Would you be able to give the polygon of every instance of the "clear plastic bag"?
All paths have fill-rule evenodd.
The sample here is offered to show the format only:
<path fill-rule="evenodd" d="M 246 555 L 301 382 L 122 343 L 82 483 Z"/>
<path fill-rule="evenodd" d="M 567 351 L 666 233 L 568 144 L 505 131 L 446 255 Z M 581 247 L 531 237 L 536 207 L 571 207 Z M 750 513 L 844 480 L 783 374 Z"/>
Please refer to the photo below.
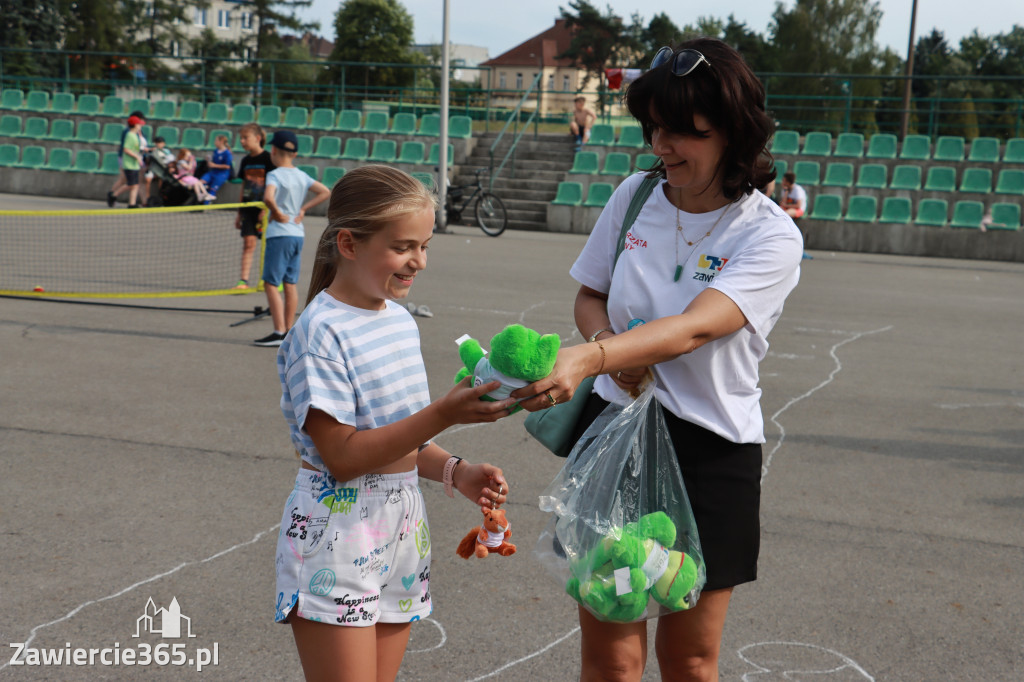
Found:
<path fill-rule="evenodd" d="M 535 555 L 565 590 L 599 620 L 615 622 L 635 622 L 694 607 L 707 578 L 695 523 L 676 456 L 658 403 L 654 398 L 654 382 L 650 382 L 637 399 L 626 407 L 610 404 L 589 427 L 572 450 L 562 470 L 540 497 L 540 510 L 554 513 L 535 547 Z"/>

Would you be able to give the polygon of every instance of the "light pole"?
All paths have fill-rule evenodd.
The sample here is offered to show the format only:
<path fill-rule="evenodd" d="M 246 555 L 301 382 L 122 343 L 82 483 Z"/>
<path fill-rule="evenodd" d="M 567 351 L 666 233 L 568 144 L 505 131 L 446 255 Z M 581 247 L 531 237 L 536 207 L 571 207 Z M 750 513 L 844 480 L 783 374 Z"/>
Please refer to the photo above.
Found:
<path fill-rule="evenodd" d="M 439 152 L 439 159 L 437 185 L 440 206 L 436 220 L 436 229 L 441 232 L 446 231 L 446 224 L 447 164 L 449 93 L 449 0 L 443 0 L 443 16 L 440 103 Z"/>
<path fill-rule="evenodd" d="M 905 87 L 904 92 L 900 133 L 901 140 L 905 139 L 908 133 L 911 101 L 912 78 L 914 65 L 916 16 L 917 0 L 912 0 L 912 11 L 909 34 Z"/>

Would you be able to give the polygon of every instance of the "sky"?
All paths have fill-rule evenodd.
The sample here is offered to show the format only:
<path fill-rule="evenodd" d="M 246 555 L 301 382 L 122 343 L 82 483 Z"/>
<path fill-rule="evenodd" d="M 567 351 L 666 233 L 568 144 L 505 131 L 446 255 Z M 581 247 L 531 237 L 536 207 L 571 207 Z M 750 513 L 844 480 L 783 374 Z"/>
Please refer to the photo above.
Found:
<path fill-rule="evenodd" d="M 547 0 L 449 0 L 449 30 L 451 42 L 486 47 L 490 57 L 495 57 L 551 26 L 560 15 L 559 7 L 569 8 L 568 2 L 551 2 Z M 918 0 L 915 35 L 919 38 L 937 27 L 952 46 L 957 47 L 960 39 L 976 29 L 984 36 L 1008 32 L 1014 24 L 1024 25 L 1024 3 L 1019 0 Z M 650 0 L 592 0 L 592 4 L 603 11 L 608 7 L 627 20 L 638 11 L 646 24 L 658 12 L 664 12 L 680 27 L 694 22 L 702 15 L 724 20 L 731 14 L 756 32 L 766 35 L 776 3 L 769 0 L 720 0 L 714 3 L 678 3 Z M 876 39 L 881 47 L 890 47 L 898 54 L 905 57 L 908 45 L 912 0 L 877 0 L 884 15 Z M 419 43 L 440 43 L 443 29 L 443 0 L 399 0 L 414 17 L 414 42 Z M 321 36 L 334 40 L 334 18 L 342 0 L 314 0 L 312 7 L 299 14 L 305 19 L 321 21 Z M 790 7 L 794 4 L 791 0 L 782 4 Z"/>

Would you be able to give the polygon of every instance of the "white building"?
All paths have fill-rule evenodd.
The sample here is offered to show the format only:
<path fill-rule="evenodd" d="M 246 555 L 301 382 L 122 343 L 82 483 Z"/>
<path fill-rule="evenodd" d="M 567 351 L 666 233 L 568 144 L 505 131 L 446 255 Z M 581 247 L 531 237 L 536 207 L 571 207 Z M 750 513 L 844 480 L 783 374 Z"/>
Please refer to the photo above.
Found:
<path fill-rule="evenodd" d="M 461 67 L 477 67 L 489 59 L 488 51 L 486 47 L 458 44 L 449 44 L 449 58 L 452 69 L 452 78 L 466 83 L 473 83 L 479 80 L 486 81 L 486 71 L 473 68 L 457 68 Z M 434 55 L 437 55 L 436 65 L 440 65 L 441 44 L 421 44 L 410 47 L 413 51 L 421 53 L 434 60 Z"/>

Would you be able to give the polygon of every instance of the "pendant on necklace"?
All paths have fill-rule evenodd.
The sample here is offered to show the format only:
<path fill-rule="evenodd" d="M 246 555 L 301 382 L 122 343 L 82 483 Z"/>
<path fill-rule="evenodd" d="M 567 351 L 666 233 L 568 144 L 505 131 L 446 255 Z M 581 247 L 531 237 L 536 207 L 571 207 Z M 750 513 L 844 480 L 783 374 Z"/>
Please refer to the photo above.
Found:
<path fill-rule="evenodd" d="M 673 279 L 673 282 L 678 282 L 681 276 L 683 270 L 683 266 L 681 265 L 677 265 Z"/>

